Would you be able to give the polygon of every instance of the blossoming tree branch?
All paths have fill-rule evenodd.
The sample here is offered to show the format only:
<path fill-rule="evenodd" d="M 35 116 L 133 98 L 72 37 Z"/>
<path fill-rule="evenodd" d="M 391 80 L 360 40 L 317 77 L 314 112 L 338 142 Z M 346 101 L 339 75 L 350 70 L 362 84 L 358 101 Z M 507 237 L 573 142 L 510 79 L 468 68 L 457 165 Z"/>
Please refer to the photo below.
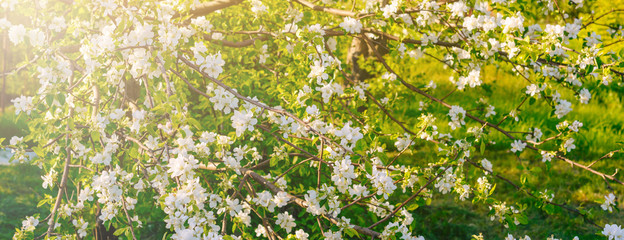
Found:
<path fill-rule="evenodd" d="M 141 240 L 150 232 L 146 225 L 159 221 L 167 239 L 425 239 L 415 230 L 414 210 L 444 198 L 471 202 L 477 207 L 490 209 L 489 217 L 509 231 L 508 239 L 513 239 L 517 225 L 531 225 L 525 212 L 531 207 L 551 215 L 570 214 L 582 219 L 577 223 L 609 239 L 624 239 L 619 220 L 596 218 L 591 211 L 615 211 L 624 183 L 616 169 L 601 167 L 622 151 L 621 147 L 604 152 L 604 157 L 580 161 L 573 154 L 590 146 L 578 144 L 584 133 L 583 123 L 574 118 L 575 109 L 592 103 L 598 94 L 608 94 L 624 78 L 622 52 L 614 52 L 624 37 L 622 23 L 611 17 L 624 9 L 596 12 L 588 19 L 578 15 L 592 3 L 581 0 L 391 1 L 221 0 L 210 1 L 86 0 L 36 1 L 8 0 L 0 4 L 13 17 L 0 18 L 0 32 L 8 34 L 11 47 L 29 50 L 23 62 L 1 74 L 5 77 L 26 77 L 39 79 L 37 94 L 12 99 L 18 117 L 27 121 L 31 134 L 9 139 L 14 161 L 33 163 L 44 170 L 43 187 L 55 193 L 42 198 L 39 207 L 50 211 L 26 218 L 15 239 L 102 238 L 112 235 Z M 522 177 L 504 175 L 501 162 L 486 158 L 486 154 L 509 155 L 519 169 L 539 173 L 557 165 L 559 170 L 604 181 L 598 208 L 589 209 L 556 197 L 555 192 Z M 525 201 L 510 200 L 497 196 L 496 185 L 512 187 Z M 507 93 L 505 100 L 490 97 L 493 88 L 508 83 L 519 90 Z M 425 64 L 442 70 L 437 75 L 415 74 Z M 548 111 L 547 120 L 528 117 L 531 111 Z M 28 150 L 37 153 L 35 158 L 27 159 Z M 514 105 L 495 106 L 500 100 Z"/>

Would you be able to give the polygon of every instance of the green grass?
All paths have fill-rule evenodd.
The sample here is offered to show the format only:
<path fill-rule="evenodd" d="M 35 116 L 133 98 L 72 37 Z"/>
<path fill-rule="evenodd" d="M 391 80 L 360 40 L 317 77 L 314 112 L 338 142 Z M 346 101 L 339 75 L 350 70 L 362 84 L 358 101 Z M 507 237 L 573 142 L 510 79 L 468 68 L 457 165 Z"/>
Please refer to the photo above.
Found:
<path fill-rule="evenodd" d="M 37 166 L 23 165 L 0 165 L 0 239 L 11 239 L 15 231 L 15 228 L 20 228 L 22 220 L 29 216 L 36 214 L 40 214 L 40 221 L 49 213 L 47 209 L 38 209 L 37 204 L 44 196 L 45 190 L 41 187 L 42 181 L 40 177 L 42 171 Z"/>
<path fill-rule="evenodd" d="M 26 121 L 22 118 L 18 119 L 14 112 L 15 111 L 13 106 L 10 106 L 5 109 L 5 113 L 0 115 L 0 139 L 2 138 L 6 139 L 4 141 L 0 141 L 0 145 L 8 145 L 9 141 L 12 136 L 23 136 L 28 133 L 28 129 Z"/>
<path fill-rule="evenodd" d="M 544 239 L 552 235 L 562 239 L 571 239 L 575 236 L 585 239 L 595 239 L 606 223 L 624 224 L 624 214 L 620 212 L 609 213 L 601 209 L 600 205 L 609 189 L 603 179 L 579 168 L 574 168 L 562 161 L 554 160 L 549 167 L 540 161 L 541 157 L 533 151 L 527 149 L 518 158 L 511 152 L 510 139 L 493 129 L 488 129 L 492 132 L 486 140 L 496 142 L 487 148 L 484 156 L 475 151 L 471 154 L 476 161 L 486 158 L 494 164 L 494 171 L 520 185 L 522 174 L 528 178 L 527 188 L 535 191 L 552 190 L 555 194 L 554 202 L 574 208 L 589 210 L 590 217 L 600 228 L 586 222 L 578 215 L 557 207 L 554 214 L 550 215 L 540 208 L 532 207 L 537 202 L 502 180 L 495 179 L 496 189 L 494 197 L 511 205 L 526 203 L 530 207 L 526 212 L 530 222 L 510 232 L 497 222 L 490 221 L 488 215 L 489 209 L 481 204 L 473 205 L 469 200 L 457 203 L 455 194 L 442 195 L 435 190 L 433 205 L 422 206 L 414 211 L 415 220 L 421 228 L 415 230 L 415 234 L 422 234 L 427 239 L 468 239 L 473 235 L 483 234 L 486 239 L 503 239 L 510 233 L 523 236 L 528 235 L 533 239 Z M 506 131 L 526 132 L 531 127 L 539 127 L 544 133 L 543 139 L 557 134 L 555 126 L 563 120 L 583 122 L 584 126 L 578 134 L 573 134 L 577 148 L 565 156 L 575 161 L 587 165 L 610 151 L 621 148 L 619 141 L 624 141 L 624 102 L 623 87 L 614 83 L 609 86 L 609 92 L 600 87 L 592 90 L 592 99 L 588 105 L 580 104 L 570 89 L 557 89 L 565 99 L 573 103 L 573 111 L 562 119 L 551 116 L 551 107 L 541 98 L 531 105 L 526 102 L 520 109 L 520 122 L 508 118 L 499 126 Z M 481 74 L 485 87 L 490 87 L 488 92 L 482 87 L 456 91 L 444 100 L 452 105 L 460 105 L 467 110 L 474 109 L 479 98 L 489 99 L 489 104 L 495 106 L 497 115 L 486 119 L 483 112 L 476 110 L 468 112 L 490 122 L 497 123 L 523 100 L 525 87 L 530 84 L 524 79 L 504 71 L 504 67 L 484 66 Z M 448 109 L 434 102 L 424 111 L 419 110 L 419 101 L 428 102 L 426 98 L 409 91 L 398 82 L 384 84 L 380 77 L 386 70 L 376 66 L 373 73 L 379 76 L 371 81 L 371 91 L 376 98 L 388 97 L 391 101 L 389 105 L 392 114 L 412 130 L 416 130 L 417 118 L 424 112 L 432 112 L 438 119 L 437 123 L 439 133 L 451 133 L 459 139 L 463 136 L 459 133 L 469 126 L 480 126 L 477 122 L 466 117 L 464 129 L 452 131 L 448 126 Z M 425 58 L 416 62 L 405 60 L 393 63 L 401 66 L 398 73 L 409 83 L 416 86 L 424 86 L 432 79 L 438 86 L 429 93 L 440 99 L 456 88 L 448 79 L 452 71 L 444 68 L 433 60 Z M 423 166 L 427 163 L 437 161 L 435 145 L 418 139 L 416 148 L 398 158 L 402 164 Z M 611 158 L 599 161 L 591 168 L 612 175 L 616 169 L 622 170 L 624 166 L 624 154 L 618 153 Z M 382 132 L 398 132 L 398 125 L 387 118 L 381 121 Z M 612 182 L 610 186 L 620 198 L 624 187 Z M 558 150 L 558 145 L 548 143 L 539 147 L 546 150 Z M 464 168 L 475 176 L 477 170 L 467 163 Z M 388 146 L 395 144 L 391 138 L 382 142 Z M 524 134 L 512 133 L 514 137 L 525 139 Z M 587 83 L 590 88 L 596 83 Z M 622 175 L 618 173 L 617 178 L 622 179 Z"/>
<path fill-rule="evenodd" d="M 415 234 L 423 235 L 427 239 L 468 239 L 473 235 L 481 234 L 487 239 L 502 239 L 509 233 L 518 236 L 528 235 L 533 239 L 544 239 L 552 235 L 562 239 L 570 239 L 577 235 L 582 239 L 595 239 L 600 229 L 585 222 L 579 215 L 557 207 L 555 213 L 551 215 L 536 207 L 531 207 L 536 201 L 500 179 L 491 178 L 491 183 L 497 186 L 493 196 L 509 205 L 526 204 L 530 206 L 525 212 L 529 220 L 528 225 L 521 225 L 513 231 L 506 229 L 496 221 L 491 221 L 488 216 L 489 209 L 482 204 L 473 204 L 469 200 L 456 202 L 457 195 L 453 193 L 443 195 L 434 190 L 432 205 L 418 207 L 413 213 L 418 228 L 414 229 Z M 602 198 L 604 191 L 598 191 L 605 188 L 604 183 L 578 169 L 572 169 L 566 164 L 554 162 L 549 170 L 541 161 L 530 160 L 528 154 L 523 154 L 519 159 L 512 155 L 501 152 L 492 152 L 483 157 L 490 159 L 494 165 L 494 172 L 520 185 L 520 174 L 528 174 L 528 189 L 546 190 L 555 190 L 554 202 L 575 208 L 591 209 L 592 218 L 600 227 L 607 223 L 615 223 L 622 224 L 624 213 L 620 212 L 609 213 L 601 210 L 599 204 L 593 200 Z M 421 165 L 434 160 L 432 155 L 422 153 L 431 151 L 424 145 L 421 150 L 408 152 L 399 158 L 399 162 Z M 479 170 L 467 163 L 463 166 L 468 174 L 479 174 Z M 526 167 L 539 166 L 543 172 L 538 174 L 532 174 Z M 522 169 L 516 168 L 519 161 L 526 168 Z"/>

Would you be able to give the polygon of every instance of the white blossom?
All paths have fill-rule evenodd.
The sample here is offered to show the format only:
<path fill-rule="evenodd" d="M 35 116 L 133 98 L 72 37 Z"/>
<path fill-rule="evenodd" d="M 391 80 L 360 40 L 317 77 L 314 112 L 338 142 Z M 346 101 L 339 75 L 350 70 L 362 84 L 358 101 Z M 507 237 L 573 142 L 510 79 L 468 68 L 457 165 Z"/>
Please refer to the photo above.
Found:
<path fill-rule="evenodd" d="M 543 162 L 550 162 L 554 156 L 555 155 L 549 152 L 543 151 L 541 151 L 542 161 Z"/>
<path fill-rule="evenodd" d="M 581 90 L 579 94 L 579 101 L 584 104 L 587 104 L 591 98 L 591 93 L 585 88 Z"/>
<path fill-rule="evenodd" d="M 560 118 L 561 118 L 569 113 L 573 109 L 571 108 L 572 104 L 571 103 L 565 100 L 560 99 L 555 107 L 555 113 L 559 119 Z"/>
<path fill-rule="evenodd" d="M 609 193 L 609 194 L 604 196 L 605 200 L 603 204 L 601 204 L 601 208 L 606 211 L 612 212 L 613 210 L 613 206 L 616 206 L 615 196 L 613 193 Z"/>
<path fill-rule="evenodd" d="M 605 224 L 605 226 L 602 232 L 602 234 L 606 236 L 608 239 L 609 240 L 624 240 L 624 229 L 621 228 L 621 226 L 614 224 Z"/>
<path fill-rule="evenodd" d="M 281 191 L 273 197 L 273 201 L 276 205 L 279 208 L 287 205 L 287 204 L 290 199 L 290 198 L 286 192 Z"/>
<path fill-rule="evenodd" d="M 456 2 L 449 4 L 448 5 L 448 6 L 452 13 L 452 16 L 463 17 L 464 17 L 464 13 L 468 11 L 469 9 L 465 2 L 463 1 L 456 1 Z"/>
<path fill-rule="evenodd" d="M 511 151 L 515 153 L 516 152 L 522 152 L 524 148 L 528 145 L 520 140 L 513 140 L 515 141 L 511 144 L 512 148 Z"/>
<path fill-rule="evenodd" d="M 307 234 L 304 230 L 300 229 L 295 232 L 295 236 L 297 240 L 308 240 L 309 234 Z"/>
<path fill-rule="evenodd" d="M 343 28 L 346 32 L 351 33 L 349 34 L 360 33 L 361 31 L 362 25 L 359 20 L 349 17 L 345 17 L 343 22 L 338 25 Z"/>
<path fill-rule="evenodd" d="M 24 231 L 34 231 L 39 222 L 40 221 L 36 218 L 32 216 L 30 216 L 25 219 L 27 220 L 22 221 L 22 229 L 24 229 Z"/>
<path fill-rule="evenodd" d="M 482 82 L 480 78 L 480 70 L 481 69 L 478 68 L 471 70 L 467 76 L 461 76 L 459 77 L 457 83 L 456 81 L 457 88 L 462 91 L 465 87 L 467 85 L 473 88 L 481 85 Z"/>
<path fill-rule="evenodd" d="M 583 127 L 583 123 L 576 120 L 573 123 L 568 126 L 569 129 L 574 132 L 578 132 L 579 130 L 579 128 Z"/>
<path fill-rule="evenodd" d="M 414 144 L 415 143 L 411 140 L 411 136 L 409 134 L 405 133 L 404 132 L 404 137 L 399 137 L 395 143 L 395 147 L 396 146 L 398 151 L 402 151 L 410 146 Z"/>
<path fill-rule="evenodd" d="M 236 135 L 240 137 L 245 131 L 253 131 L 254 129 L 254 125 L 256 125 L 258 121 L 257 120 L 254 116 L 252 111 L 243 110 L 241 111 L 236 111 L 235 109 L 234 113 L 231 118 L 232 124 L 232 128 L 233 126 L 236 130 Z"/>
<path fill-rule="evenodd" d="M 574 141 L 576 141 L 572 138 L 569 138 L 564 142 L 563 147 L 564 148 L 566 152 L 568 152 L 576 148 L 575 144 L 574 146 Z"/>
<path fill-rule="evenodd" d="M 251 11 L 255 13 L 256 14 L 261 14 L 267 12 L 267 7 L 259 0 L 251 0 L 251 4 L 252 6 Z"/>
<path fill-rule="evenodd" d="M 464 119 L 465 117 L 466 111 L 462 108 L 458 106 L 452 106 L 449 111 L 448 116 L 450 116 L 451 120 L 452 121 L 448 123 L 452 130 L 453 130 L 459 127 L 461 127 L 461 125 L 465 125 Z"/>
<path fill-rule="evenodd" d="M 21 96 L 17 98 L 10 101 L 14 103 L 15 109 L 15 113 L 16 115 L 20 113 L 20 112 L 24 112 L 29 115 L 30 115 L 31 111 L 34 107 L 33 102 L 33 97 L 29 96 Z"/>
<path fill-rule="evenodd" d="M 482 167 L 490 172 L 494 171 L 493 170 L 492 167 L 492 163 L 486 159 L 484 159 L 486 158 L 482 159 L 481 163 Z"/>
<path fill-rule="evenodd" d="M 17 25 L 14 25 L 9 28 L 8 36 L 10 41 L 15 45 L 17 45 L 24 41 L 25 36 L 26 38 L 27 31 L 23 25 L 21 24 Z"/>
<path fill-rule="evenodd" d="M 291 229 L 296 226 L 295 221 L 295 220 L 289 213 L 285 212 L 286 213 L 280 213 L 277 215 L 277 219 L 275 223 L 279 225 L 281 227 L 286 230 L 287 233 L 289 233 L 293 230 Z"/>

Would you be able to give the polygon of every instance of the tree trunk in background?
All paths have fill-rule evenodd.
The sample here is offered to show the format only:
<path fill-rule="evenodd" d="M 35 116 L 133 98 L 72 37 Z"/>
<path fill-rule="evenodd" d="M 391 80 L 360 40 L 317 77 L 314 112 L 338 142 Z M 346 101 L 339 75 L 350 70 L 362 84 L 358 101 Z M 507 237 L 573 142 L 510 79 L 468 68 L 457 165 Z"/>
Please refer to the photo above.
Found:
<path fill-rule="evenodd" d="M 98 213 L 96 215 L 96 226 L 93 230 L 93 235 L 95 240 L 117 240 L 120 238 L 116 236 L 115 237 L 114 233 L 116 230 L 115 226 L 110 225 L 110 227 L 107 231 L 105 224 L 99 219 L 99 217 L 101 213 L 101 209 L 98 209 Z"/>
<path fill-rule="evenodd" d="M 362 69 L 358 62 L 359 58 L 365 59 L 370 57 L 374 57 L 374 51 L 378 51 L 382 56 L 388 53 L 387 49 L 383 47 L 387 41 L 384 37 L 378 37 L 380 38 L 372 41 L 380 43 L 378 44 L 374 44 L 372 48 L 369 47 L 365 40 L 358 38 L 353 38 L 352 42 L 347 54 L 347 64 L 351 66 L 351 70 L 353 79 L 357 82 L 362 82 L 374 76 Z"/>
<path fill-rule="evenodd" d="M 131 77 L 127 77 L 129 78 L 125 78 L 124 101 L 128 108 L 132 109 L 134 112 L 134 110 L 138 110 L 137 105 L 141 105 L 137 103 L 137 101 L 141 94 L 141 86 L 138 81 L 138 80 Z M 132 117 L 131 112 L 128 112 L 129 117 Z"/>
<path fill-rule="evenodd" d="M 3 115 L 5 111 L 6 87 L 6 81 L 7 61 L 7 56 L 8 52 L 7 43 L 8 31 L 5 31 L 5 32 L 2 37 L 2 50 L 3 54 L 2 59 L 2 66 L 3 64 L 2 70 L 3 76 L 2 83 L 2 87 L 0 97 L 0 105 L 2 109 L 2 113 Z M 7 17 L 7 13 L 5 11 L 5 18 Z"/>
<path fill-rule="evenodd" d="M 387 39 L 381 37 L 375 41 L 381 44 L 374 44 L 372 49 L 368 45 L 364 39 L 358 38 L 353 38 L 352 42 L 347 54 L 347 64 L 351 66 L 352 77 L 354 81 L 359 82 L 363 82 L 373 76 L 369 73 L 361 68 L 358 62 L 359 58 L 365 59 L 370 57 L 374 57 L 374 51 L 378 51 L 382 56 L 388 53 L 387 49 L 383 47 L 387 44 Z M 380 8 L 388 4 L 389 0 L 376 0 L 380 3 Z"/>

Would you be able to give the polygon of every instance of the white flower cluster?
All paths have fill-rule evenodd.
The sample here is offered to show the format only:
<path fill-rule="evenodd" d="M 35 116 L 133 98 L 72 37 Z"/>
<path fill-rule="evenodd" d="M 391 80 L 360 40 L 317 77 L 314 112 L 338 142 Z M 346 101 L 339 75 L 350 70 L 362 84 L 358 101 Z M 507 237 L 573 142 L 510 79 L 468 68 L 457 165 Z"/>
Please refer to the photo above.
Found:
<path fill-rule="evenodd" d="M 113 158 L 113 156 L 117 151 L 119 147 L 119 143 L 118 136 L 113 134 L 110 138 L 106 138 L 105 136 L 102 137 L 103 141 L 106 145 L 104 147 L 102 152 L 100 153 L 96 153 L 91 159 L 91 161 L 95 164 L 99 164 L 110 165 L 111 162 Z"/>
<path fill-rule="evenodd" d="M 460 17 L 464 17 L 464 13 L 468 11 L 469 9 L 465 2 L 463 1 L 457 1 L 446 5 L 451 10 L 452 16 Z"/>
<path fill-rule="evenodd" d="M 546 86 L 544 85 L 541 86 L 543 87 L 540 87 L 536 84 L 532 84 L 528 86 L 527 87 L 526 94 L 533 97 L 534 96 L 536 96 L 536 98 L 540 98 L 540 93 L 544 90 Z"/>
<path fill-rule="evenodd" d="M 223 111 L 223 113 L 228 114 L 234 109 L 237 109 L 239 101 L 237 97 L 225 89 L 218 85 L 215 90 L 213 84 L 209 84 L 207 88 L 207 94 L 213 93 L 215 95 L 209 99 L 213 104 L 213 109 L 217 111 Z"/>
<path fill-rule="evenodd" d="M 482 159 L 481 163 L 482 167 L 488 171 L 490 172 L 486 172 L 486 174 L 493 171 L 492 167 L 492 163 L 486 159 L 484 159 L 486 158 Z"/>
<path fill-rule="evenodd" d="M 322 80 L 327 80 L 330 76 L 326 73 L 325 72 L 326 66 L 322 64 L 322 62 L 317 60 L 312 63 L 314 64 L 310 66 L 310 73 L 308 74 L 308 78 L 315 79 L 316 79 L 318 84 L 320 84 Z"/>
<path fill-rule="evenodd" d="M 211 32 L 212 30 L 213 25 L 211 24 L 209 20 L 207 20 L 205 16 L 201 16 L 196 18 L 191 19 L 191 23 L 195 26 L 203 31 L 207 32 Z"/>
<path fill-rule="evenodd" d="M 238 199 L 233 203 L 226 198 L 225 204 L 219 196 L 210 194 L 199 184 L 199 179 L 195 178 L 182 182 L 178 191 L 167 194 L 161 202 L 164 206 L 164 212 L 169 216 L 165 219 L 166 227 L 175 231 L 176 239 L 199 239 L 197 237 L 204 233 L 204 228 L 209 227 L 211 233 L 219 230 L 219 226 L 216 225 L 214 213 L 211 209 L 204 212 L 196 213 L 192 211 L 193 207 L 204 208 L 204 203 L 208 203 L 208 207 L 213 209 L 221 204 L 230 206 L 234 205 L 230 216 L 235 216 L 235 212 L 240 212 L 244 207 L 238 204 Z"/>
<path fill-rule="evenodd" d="M 195 56 L 196 60 L 196 64 L 199 65 L 200 70 L 207 73 L 210 77 L 217 78 L 223 71 L 223 67 L 225 63 L 225 61 L 221 58 L 221 54 L 219 51 L 217 54 L 207 55 L 204 57 L 201 55 L 196 54 Z"/>
<path fill-rule="evenodd" d="M 359 33 L 361 32 L 362 24 L 359 20 L 349 17 L 345 17 L 343 22 L 342 22 L 338 25 L 343 28 L 346 32 L 351 33 L 349 34 Z"/>
<path fill-rule="evenodd" d="M 423 130 L 418 133 L 418 137 L 425 140 L 430 141 L 434 139 L 438 136 L 439 132 L 437 131 L 438 127 L 434 124 L 436 120 L 436 118 L 430 113 L 426 114 L 421 114 L 421 115 L 418 119 Z"/>
<path fill-rule="evenodd" d="M 532 130 L 526 137 L 527 141 L 535 142 L 539 142 L 541 139 L 541 138 L 543 135 L 542 131 L 538 128 L 530 128 L 530 130 Z"/>
<path fill-rule="evenodd" d="M 542 161 L 543 162 L 550 162 L 555 155 L 553 153 L 545 151 L 541 151 Z"/>
<path fill-rule="evenodd" d="M 306 207 L 306 211 L 316 216 L 318 215 L 325 214 L 327 210 L 326 209 L 325 207 L 320 205 L 320 201 L 324 200 L 328 196 L 325 194 L 318 194 L 320 193 L 314 190 L 308 190 L 306 194 L 304 196 Z"/>
<path fill-rule="evenodd" d="M 110 220 L 115 217 L 118 212 L 119 207 L 122 205 L 122 194 L 123 192 L 118 182 L 118 172 L 121 173 L 122 171 L 117 170 L 113 171 L 104 171 L 100 174 L 93 177 L 92 187 L 97 193 L 98 198 L 98 202 L 104 206 L 102 210 L 101 214 L 99 218 L 105 222 Z M 127 177 L 127 173 L 123 172 L 125 175 L 122 175 Z"/>
<path fill-rule="evenodd" d="M 602 232 L 602 234 L 606 236 L 608 239 L 609 240 L 624 240 L 624 229 L 621 228 L 621 226 L 614 224 L 605 224 L 605 226 Z"/>
<path fill-rule="evenodd" d="M 329 103 L 330 98 L 333 94 L 342 95 L 343 93 L 343 88 L 340 84 L 336 83 L 331 83 L 331 82 L 326 84 L 324 83 L 321 84 L 321 87 L 316 87 L 316 90 L 321 92 L 322 97 L 324 103 Z"/>
<path fill-rule="evenodd" d="M 499 12 L 495 15 L 488 12 L 487 9 L 483 9 L 480 5 L 474 7 L 479 7 L 482 12 L 487 12 L 488 14 L 479 15 L 475 14 L 471 15 L 472 16 L 465 17 L 462 25 L 466 30 L 471 31 L 477 29 L 481 29 L 485 32 L 491 31 L 502 25 L 503 17 Z M 522 22 L 514 22 L 517 20 L 521 20 L 523 19 L 512 18 L 508 20 L 507 25 L 509 25 L 508 29 L 512 29 L 514 27 L 522 25 Z"/>
<path fill-rule="evenodd" d="M 251 6 L 252 4 L 251 11 L 257 15 L 259 15 L 263 13 L 267 12 L 267 7 L 259 0 L 251 0 Z"/>
<path fill-rule="evenodd" d="M 395 141 L 395 146 L 396 146 L 398 151 L 402 151 L 415 143 L 411 140 L 411 136 L 407 133 L 404 133 L 404 137 L 398 137 L 396 143 Z"/>
<path fill-rule="evenodd" d="M 455 84 L 456 84 L 459 90 L 463 90 L 465 87 L 467 85 L 473 88 L 477 86 L 480 86 L 482 82 L 480 78 L 480 68 L 476 68 L 472 70 L 471 70 L 467 76 L 460 76 Z"/>
<path fill-rule="evenodd" d="M 356 179 L 358 175 L 354 171 L 354 166 L 350 163 L 352 163 L 349 156 L 346 157 L 339 161 L 334 162 L 333 171 L 333 175 L 332 173 L 331 179 L 339 192 L 344 193 L 346 192 L 348 188 L 352 185 L 352 179 Z"/>
<path fill-rule="evenodd" d="M 584 88 L 579 93 L 579 101 L 584 104 L 587 104 L 591 98 L 591 94 L 588 90 Z"/>
<path fill-rule="evenodd" d="M 52 188 L 54 185 L 54 179 L 56 178 L 57 172 L 53 169 L 51 169 L 47 174 L 41 177 L 43 180 L 42 187 L 45 189 L 49 188 L 48 187 Z"/>
<path fill-rule="evenodd" d="M 508 33 L 516 31 L 523 32 L 524 30 L 523 24 L 524 20 L 523 16 L 519 13 L 517 13 L 517 17 L 508 17 L 501 21 L 501 23 L 504 27 L 503 29 L 503 33 Z"/>
<path fill-rule="evenodd" d="M 464 120 L 466 112 L 462 107 L 458 106 L 455 105 L 450 108 L 448 115 L 451 119 L 451 122 L 449 122 L 449 126 L 450 126 L 452 130 L 454 130 L 459 127 L 466 124 Z"/>
<path fill-rule="evenodd" d="M 351 127 L 351 123 L 348 123 L 344 125 L 342 129 L 335 129 L 333 130 L 333 134 L 340 139 L 340 145 L 348 149 L 353 149 L 358 141 L 364 137 L 364 136 L 361 132 L 361 131 L 360 127 Z"/>
<path fill-rule="evenodd" d="M 19 97 L 10 101 L 14 103 L 15 109 L 15 113 L 16 115 L 20 113 L 20 112 L 24 112 L 29 115 L 30 115 L 31 111 L 34 107 L 33 102 L 33 97 L 31 96 L 21 96 Z"/>
<path fill-rule="evenodd" d="M 572 150 L 576 148 L 576 146 L 574 144 L 575 139 L 571 138 L 568 138 L 563 144 L 563 150 L 564 148 L 566 152 L 570 152 Z"/>
<path fill-rule="evenodd" d="M 88 226 L 88 222 L 84 221 L 85 220 L 81 218 L 79 219 L 74 219 L 72 222 L 72 223 L 77 230 L 78 236 L 81 237 L 81 238 L 86 236 L 87 234 L 86 229 Z"/>
<path fill-rule="evenodd" d="M 9 28 L 8 37 L 9 35 L 9 40 L 15 45 L 17 45 L 24 41 L 25 36 L 26 38 L 27 31 L 25 27 L 21 24 L 17 24 L 19 25 L 14 25 Z"/>
<path fill-rule="evenodd" d="M 169 159 L 168 166 L 167 164 L 168 169 L 167 171 L 173 179 L 174 178 L 179 177 L 183 180 L 192 178 L 193 174 L 192 170 L 198 167 L 198 160 L 192 155 L 190 155 L 185 152 L 181 152 L 174 158 Z"/>
<path fill-rule="evenodd" d="M 559 98 L 558 103 L 555 107 L 555 113 L 559 119 L 566 115 L 570 112 L 572 111 L 572 104 L 566 100 L 560 99 Z"/>
<path fill-rule="evenodd" d="M 38 218 L 32 217 L 34 216 L 28 216 L 25 221 L 24 219 L 22 222 L 22 229 L 25 231 L 34 231 L 39 222 Z"/>
<path fill-rule="evenodd" d="M 435 187 L 443 194 L 445 194 L 451 191 L 455 185 L 455 183 L 457 179 L 452 167 L 451 167 L 444 169 L 444 175 L 436 182 Z"/>
<path fill-rule="evenodd" d="M 527 145 L 526 143 L 521 140 L 513 140 L 515 141 L 511 144 L 512 148 L 511 151 L 515 153 L 518 152 L 522 152 Z"/>
<path fill-rule="evenodd" d="M 612 212 L 613 210 L 613 206 L 617 205 L 616 204 L 615 196 L 613 193 L 609 193 L 609 194 L 604 196 L 605 200 L 603 204 L 601 204 L 601 208 L 606 211 Z"/>
<path fill-rule="evenodd" d="M 245 110 L 239 111 L 234 110 L 234 113 L 231 118 L 232 124 L 232 128 L 233 126 L 236 130 L 236 135 L 240 137 L 245 131 L 253 131 L 254 129 L 254 125 L 258 122 L 256 118 L 254 118 L 254 112 Z"/>
<path fill-rule="evenodd" d="M 388 196 L 393 193 L 396 189 L 397 188 L 392 178 L 388 175 L 386 171 L 382 170 L 378 170 L 375 166 L 372 169 L 372 174 L 367 174 L 367 177 L 372 180 L 373 186 L 377 191 L 376 194 L 379 195 L 383 195 L 384 199 L 388 199 Z"/>

